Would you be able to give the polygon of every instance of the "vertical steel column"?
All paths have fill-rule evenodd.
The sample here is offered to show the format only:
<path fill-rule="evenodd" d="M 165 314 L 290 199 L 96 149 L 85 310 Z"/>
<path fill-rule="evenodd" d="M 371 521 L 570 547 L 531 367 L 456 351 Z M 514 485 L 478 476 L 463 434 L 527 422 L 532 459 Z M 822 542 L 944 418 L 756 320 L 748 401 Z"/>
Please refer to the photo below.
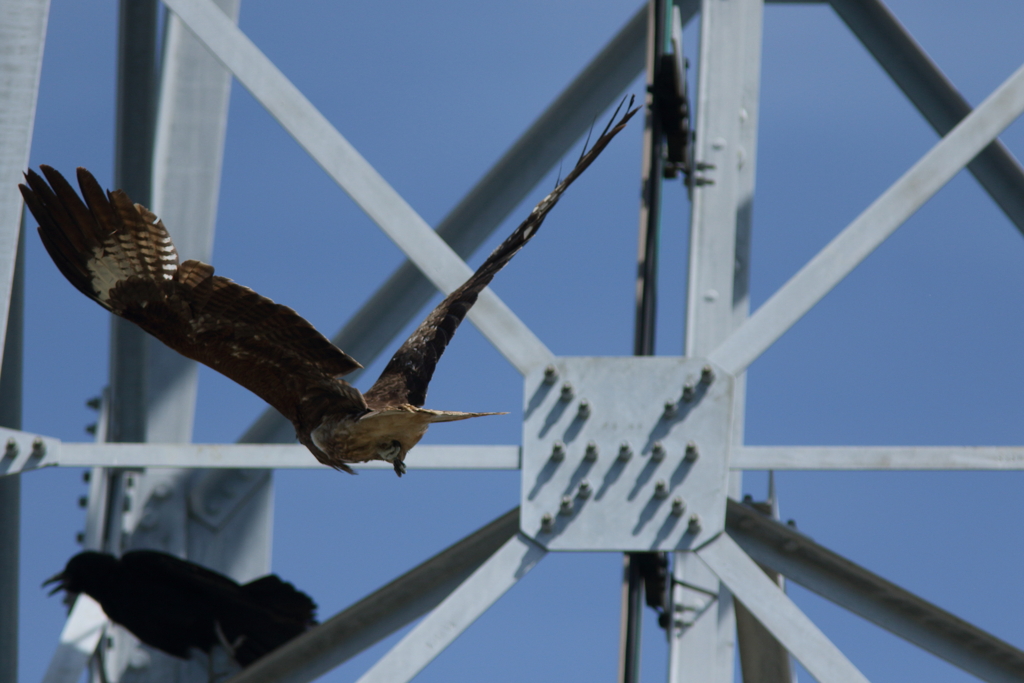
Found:
<path fill-rule="evenodd" d="M 707 182 L 693 184 L 685 346 L 686 356 L 707 356 L 748 314 L 749 238 L 754 182 L 763 0 L 703 0 L 697 100 L 695 155 L 696 169 Z M 670 681 L 712 681 L 730 683 L 733 679 L 735 619 L 731 595 L 696 557 L 689 553 L 679 553 L 673 568 L 673 622 L 670 638 Z M 744 393 L 743 377 L 738 377 L 735 392 L 733 444 L 742 444 Z M 739 494 L 739 477 L 731 482 L 732 495 Z"/>
<path fill-rule="evenodd" d="M 634 355 L 642 356 L 653 355 L 655 334 L 658 247 L 660 226 L 660 206 L 663 164 L 663 136 L 654 88 L 656 73 L 665 50 L 666 5 L 672 6 L 664 0 L 648 0 L 646 63 L 645 124 L 643 139 L 640 209 L 636 290 L 636 310 L 634 340 Z M 639 679 L 642 614 L 643 608 L 643 583 L 639 560 L 633 552 L 624 555 L 622 606 L 620 632 L 619 683 L 636 683 Z"/>
<path fill-rule="evenodd" d="M 151 177 L 153 132 L 157 86 L 156 65 L 158 0 L 120 0 L 119 17 L 114 186 L 124 190 L 134 201 L 148 206 L 151 202 Z M 146 440 L 146 335 L 140 328 L 112 314 L 110 332 L 110 359 L 106 438 L 107 442 L 142 442 Z M 93 472 L 105 486 L 96 486 L 95 491 L 104 495 L 103 502 L 94 501 L 94 507 L 103 506 L 105 514 L 96 516 L 95 522 L 102 520 L 103 529 L 98 533 L 101 549 L 119 555 L 123 549 L 122 529 L 129 478 L 124 471 L 115 469 Z M 101 641 L 99 651 L 105 655 L 96 661 L 100 667 L 109 663 L 107 652 L 115 658 L 122 646 L 122 633 L 109 628 L 107 638 Z M 95 683 L 106 680 L 106 672 L 99 672 L 94 667 L 90 675 Z M 96 536 L 98 531 L 87 529 L 87 536 Z"/>
<path fill-rule="evenodd" d="M 0 683 L 17 683 L 18 651 L 20 516 L 20 474 L 0 478 Z M 24 295 L 24 240 L 22 235 L 18 243 L 6 328 L 6 338 L 0 370 L 0 426 L 15 429 L 21 428 L 22 366 Z"/>
<path fill-rule="evenodd" d="M 134 201 L 147 206 L 151 205 L 152 149 L 156 94 L 157 0 L 121 0 L 118 53 L 118 79 L 116 113 L 115 186 L 125 191 Z M 110 361 L 111 403 L 108 442 L 145 442 L 145 356 L 146 336 L 140 328 L 112 315 Z"/>
<path fill-rule="evenodd" d="M 6 0 L 0 3 L 0 324 L 0 350 L 3 356 L 0 371 L 0 425 L 19 429 L 21 420 L 21 377 L 24 247 L 20 236 L 23 210 L 22 200 L 16 186 L 28 162 L 39 84 L 49 5 L 49 0 Z M 18 671 L 18 608 L 20 537 L 20 478 L 16 475 L 0 479 L 0 683 L 16 683 Z"/>
<path fill-rule="evenodd" d="M 164 25 L 159 87 L 153 135 L 151 207 L 170 228 L 180 258 L 211 261 L 231 82 L 231 76 L 173 13 L 167 13 Z M 159 468 L 132 475 L 122 521 L 124 549 L 145 548 L 157 549 L 193 560 L 245 582 L 269 570 L 272 515 L 272 482 L 269 472 L 254 470 L 195 470 Z M 145 353 L 146 441 L 173 443 L 191 442 L 198 383 L 198 366 L 147 335 Z M 211 670 L 216 678 L 236 670 L 226 657 L 216 656 L 210 670 L 204 660 L 181 661 L 142 645 L 120 628 L 114 627 L 115 646 L 108 658 L 108 674 L 122 683 L 177 682 L 205 682 Z M 217 4 L 232 20 L 237 22 L 240 0 L 218 0 Z"/>

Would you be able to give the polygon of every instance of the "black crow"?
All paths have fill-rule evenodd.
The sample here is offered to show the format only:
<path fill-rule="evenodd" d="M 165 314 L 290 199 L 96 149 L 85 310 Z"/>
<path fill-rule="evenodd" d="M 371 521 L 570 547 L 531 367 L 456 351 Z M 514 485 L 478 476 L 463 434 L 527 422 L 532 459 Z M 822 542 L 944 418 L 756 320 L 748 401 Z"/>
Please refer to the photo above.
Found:
<path fill-rule="evenodd" d="M 51 594 L 63 589 L 71 593 L 86 593 L 98 602 L 111 620 L 125 627 L 144 643 L 176 657 L 188 659 L 190 647 L 209 653 L 214 645 L 222 645 L 243 668 L 315 625 L 316 605 L 312 599 L 275 575 L 268 575 L 243 585 L 227 577 L 196 564 L 159 551 L 140 550 L 127 552 L 119 559 L 109 554 L 87 551 L 72 557 L 62 572 L 47 580 L 43 585 L 57 583 Z"/>

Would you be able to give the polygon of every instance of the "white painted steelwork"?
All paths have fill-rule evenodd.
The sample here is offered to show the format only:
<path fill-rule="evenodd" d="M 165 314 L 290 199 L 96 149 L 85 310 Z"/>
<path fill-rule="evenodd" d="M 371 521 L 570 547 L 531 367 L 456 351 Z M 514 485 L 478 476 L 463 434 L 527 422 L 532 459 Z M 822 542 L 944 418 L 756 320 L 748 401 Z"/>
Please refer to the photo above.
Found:
<path fill-rule="evenodd" d="M 274 65 L 210 0 L 166 0 L 166 3 L 235 77 L 396 244 L 437 288 L 447 295 L 471 276 L 472 270 Z M 468 316 L 493 345 L 523 374 L 535 367 L 547 365 L 553 355 L 494 293 L 487 289 L 482 292 Z"/>
<path fill-rule="evenodd" d="M 847 275 L 1024 111 L 1024 67 L 1023 65 L 963 120 L 773 295 L 738 329 L 710 354 L 711 359 L 731 372 L 740 373 Z"/>
<path fill-rule="evenodd" d="M 698 549 L 696 553 L 729 589 L 820 683 L 869 683 L 865 677 L 756 564 L 727 534 L 722 534 L 702 548 Z"/>
<path fill-rule="evenodd" d="M 359 679 L 358 683 L 404 683 L 410 680 L 439 654 L 500 597 L 532 569 L 547 554 L 545 550 L 521 534 L 516 534 L 499 549 L 369 670 Z"/>
<path fill-rule="evenodd" d="M 666 357 L 628 357 L 624 358 L 558 358 L 554 364 L 558 378 L 550 382 L 541 369 L 525 378 L 521 500 L 523 532 L 550 550 L 594 551 L 598 550 L 639 551 L 687 549 L 704 542 L 724 529 L 733 378 L 717 369 L 706 383 L 700 380 L 707 365 L 703 360 Z M 572 388 L 572 396 L 567 398 L 566 385 Z"/>

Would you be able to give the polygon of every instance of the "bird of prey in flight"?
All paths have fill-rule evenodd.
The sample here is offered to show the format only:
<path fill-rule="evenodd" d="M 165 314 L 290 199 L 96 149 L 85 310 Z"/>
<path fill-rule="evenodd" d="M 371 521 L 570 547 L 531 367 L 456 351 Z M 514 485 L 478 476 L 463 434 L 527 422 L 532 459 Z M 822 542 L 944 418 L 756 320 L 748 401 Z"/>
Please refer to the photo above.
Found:
<path fill-rule="evenodd" d="M 616 123 L 617 112 L 592 147 L 584 152 L 575 166 L 467 280 L 434 309 L 393 356 L 374 385 L 362 394 L 341 377 L 363 366 L 333 344 L 293 310 L 214 273 L 214 267 L 192 259 L 181 263 L 166 228 L 150 210 L 132 202 L 122 190 L 105 193 L 92 175 L 80 167 L 77 174 L 83 200 L 56 170 L 41 165 L 46 180 L 30 169 L 20 190 L 39 225 L 41 240 L 60 271 L 81 292 L 110 311 L 134 323 L 179 353 L 209 366 L 257 394 L 293 423 L 298 440 L 323 464 L 352 473 L 347 464 L 381 459 L 392 464 L 399 477 L 405 472 L 405 455 L 421 438 L 430 424 L 493 414 L 430 410 L 422 408 L 435 365 L 479 293 L 533 236 L 567 187 L 587 168 L 636 112 L 631 100 L 626 112 Z"/>
<path fill-rule="evenodd" d="M 272 574 L 242 585 L 227 577 L 199 565 L 159 551 L 138 550 L 127 552 L 120 559 L 105 553 L 86 551 L 71 558 L 62 572 L 47 580 L 43 585 L 57 583 L 50 595 L 60 590 L 75 594 L 84 592 L 97 601 L 111 620 L 125 627 L 144 643 L 176 657 L 187 659 L 192 647 L 209 653 L 215 645 L 221 644 L 233 659 L 244 667 L 315 625 L 316 605 L 309 596 Z"/>

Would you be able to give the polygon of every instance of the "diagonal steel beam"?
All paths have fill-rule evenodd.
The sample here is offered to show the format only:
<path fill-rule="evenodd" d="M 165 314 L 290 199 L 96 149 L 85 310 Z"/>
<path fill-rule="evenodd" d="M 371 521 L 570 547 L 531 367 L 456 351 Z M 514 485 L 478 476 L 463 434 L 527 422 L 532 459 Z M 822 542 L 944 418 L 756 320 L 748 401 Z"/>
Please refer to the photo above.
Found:
<path fill-rule="evenodd" d="M 210 51 L 295 139 L 417 266 L 436 287 L 447 294 L 453 291 L 472 274 L 472 270 L 355 149 L 310 102 L 211 0 L 164 0 L 166 4 Z M 494 346 L 524 375 L 535 366 L 547 364 L 554 356 L 490 289 L 482 291 L 469 317 Z"/>
<path fill-rule="evenodd" d="M 109 622 L 100 605 L 87 595 L 83 593 L 78 595 L 62 631 L 57 648 L 50 661 L 42 683 L 65 683 L 79 680 L 83 670 L 94 653 Z"/>
<path fill-rule="evenodd" d="M 940 136 L 944 135 L 972 111 L 969 104 L 881 0 L 830 0 L 831 6 Z M 1020 231 L 1024 233 L 1024 169 L 1000 141 L 993 141 L 967 167 L 982 186 Z"/>
<path fill-rule="evenodd" d="M 531 569 L 548 552 L 519 532 L 511 538 L 369 670 L 357 683 L 404 683 L 410 680 L 448 646 L 485 611 Z"/>
<path fill-rule="evenodd" d="M 730 453 L 730 468 L 741 470 L 1024 470 L 1024 447 L 917 446 L 744 446 Z"/>
<path fill-rule="evenodd" d="M 867 679 L 758 566 L 730 536 L 723 533 L 695 552 L 744 605 L 807 670 L 819 683 L 868 683 Z"/>
<path fill-rule="evenodd" d="M 228 683 L 308 683 L 334 668 L 433 609 L 517 533 L 519 528 L 519 507 L 509 512 L 318 626 L 264 657 L 231 679 Z"/>
<path fill-rule="evenodd" d="M 28 164 L 49 9 L 49 0 L 6 0 L 0 4 L 0 126 L 0 355 L 2 355 L 22 217 L 22 199 L 17 187 Z"/>
<path fill-rule="evenodd" d="M 437 233 L 464 259 L 474 252 L 589 128 L 599 113 L 608 108 L 643 68 L 647 9 L 645 4 L 516 141 L 438 225 Z M 427 303 L 436 290 L 411 261 L 405 261 L 331 339 L 335 344 L 368 366 Z M 294 440 L 294 430 L 291 424 L 272 408 L 267 408 L 241 438 L 242 442 L 290 442 Z M 699 3 L 695 0 L 685 0 L 683 10 L 684 22 L 696 13 Z M 348 376 L 351 382 L 362 372 L 357 371 Z"/>
<path fill-rule="evenodd" d="M 794 529 L 769 518 L 749 507 L 730 500 L 727 509 L 727 530 L 743 550 L 759 563 L 778 571 L 797 583 L 974 675 L 994 683 L 1007 683 L 1024 679 L 1024 652 L 821 546 Z"/>
<path fill-rule="evenodd" d="M 824 248 L 709 355 L 709 359 L 735 374 L 740 373 L 810 309 L 1024 111 L 1024 67 L 1021 67 Z"/>

